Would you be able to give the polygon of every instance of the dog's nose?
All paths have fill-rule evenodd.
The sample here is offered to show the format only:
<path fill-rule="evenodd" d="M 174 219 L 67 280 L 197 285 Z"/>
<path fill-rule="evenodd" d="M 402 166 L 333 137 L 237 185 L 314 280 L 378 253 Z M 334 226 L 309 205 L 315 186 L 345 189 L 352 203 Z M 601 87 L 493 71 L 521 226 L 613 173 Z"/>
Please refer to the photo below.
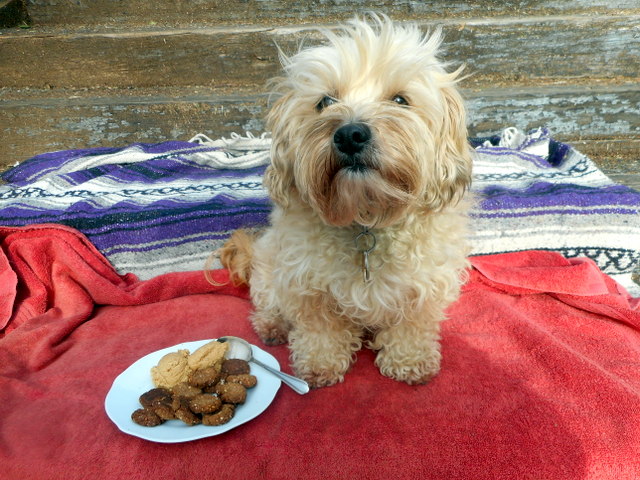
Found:
<path fill-rule="evenodd" d="M 371 140 L 371 131 L 367 125 L 362 123 L 351 123 L 341 127 L 335 132 L 333 140 L 336 147 L 340 152 L 349 155 L 353 155 L 362 151 Z"/>

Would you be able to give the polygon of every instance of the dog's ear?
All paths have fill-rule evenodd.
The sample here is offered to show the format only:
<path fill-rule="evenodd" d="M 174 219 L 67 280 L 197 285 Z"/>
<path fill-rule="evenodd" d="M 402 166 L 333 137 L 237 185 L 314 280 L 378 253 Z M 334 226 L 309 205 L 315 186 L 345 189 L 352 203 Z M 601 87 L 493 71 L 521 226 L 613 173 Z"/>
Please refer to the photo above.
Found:
<path fill-rule="evenodd" d="M 427 202 L 430 209 L 438 210 L 449 204 L 458 202 L 470 186 L 472 177 L 472 151 L 467 137 L 466 114 L 463 99 L 453 84 L 441 88 L 441 93 L 444 106 L 444 112 L 440 132 L 436 139 L 436 156 L 434 168 L 435 185 L 427 193 Z"/>
<path fill-rule="evenodd" d="M 291 94 L 285 94 L 274 103 L 267 116 L 267 127 L 271 132 L 272 137 L 271 156 L 271 162 L 265 172 L 264 184 L 268 191 L 271 198 L 275 203 L 284 208 L 288 207 L 290 194 L 294 188 L 293 167 L 289 154 L 289 136 L 290 122 L 287 122 L 287 106 L 290 100 Z"/>

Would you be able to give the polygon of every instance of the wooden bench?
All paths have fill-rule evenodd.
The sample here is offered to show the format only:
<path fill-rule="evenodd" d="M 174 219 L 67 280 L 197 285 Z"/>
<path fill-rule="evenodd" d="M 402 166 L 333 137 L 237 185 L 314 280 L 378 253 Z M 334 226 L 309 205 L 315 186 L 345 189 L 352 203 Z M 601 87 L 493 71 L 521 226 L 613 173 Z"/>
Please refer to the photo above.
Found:
<path fill-rule="evenodd" d="M 275 42 L 291 53 L 303 39 L 312 43 L 317 37 L 316 26 L 329 26 L 368 10 L 377 10 L 397 19 L 417 21 L 426 29 L 442 24 L 446 37 L 446 58 L 457 64 L 465 63 L 471 76 L 460 84 L 468 101 L 470 134 L 476 136 L 493 134 L 510 125 L 524 130 L 547 125 L 555 138 L 572 144 L 592 158 L 614 179 L 640 189 L 640 5 L 637 0 L 469 1 L 340 1 L 318 0 L 307 2 L 287 1 L 199 0 L 176 2 L 95 0 L 91 2 L 43 0 L 27 5 L 32 25 L 0 29 L 0 168 L 6 168 L 33 155 L 52 150 L 189 139 L 199 132 L 215 138 L 245 131 L 262 132 L 268 97 L 265 82 L 279 71 Z"/>

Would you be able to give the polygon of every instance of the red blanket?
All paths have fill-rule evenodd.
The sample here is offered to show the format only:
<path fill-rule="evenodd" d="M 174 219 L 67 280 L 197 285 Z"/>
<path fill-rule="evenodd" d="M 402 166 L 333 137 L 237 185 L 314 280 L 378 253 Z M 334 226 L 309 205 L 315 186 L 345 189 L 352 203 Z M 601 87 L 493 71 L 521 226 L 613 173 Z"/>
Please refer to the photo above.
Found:
<path fill-rule="evenodd" d="M 441 373 L 427 386 L 409 386 L 382 377 L 373 365 L 374 353 L 363 349 L 344 383 L 300 396 L 282 385 L 270 407 L 256 419 L 222 435 L 180 444 L 157 444 L 121 433 L 106 415 L 102 403 L 115 377 L 142 355 L 181 342 L 232 334 L 259 344 L 246 318 L 251 308 L 244 291 L 209 286 L 201 272 L 170 274 L 142 282 L 131 276 L 119 276 L 83 236 L 70 229 L 48 225 L 0 229 L 0 327 L 0 477 L 10 479 L 261 479 L 564 479 L 640 479 L 640 305 L 586 259 L 569 261 L 553 253 L 530 252 L 474 258 L 470 280 L 443 326 L 443 361 Z M 262 347 L 277 358 L 285 371 L 289 371 L 286 347 Z M 217 280 L 225 279 L 225 271 L 218 271 Z"/>

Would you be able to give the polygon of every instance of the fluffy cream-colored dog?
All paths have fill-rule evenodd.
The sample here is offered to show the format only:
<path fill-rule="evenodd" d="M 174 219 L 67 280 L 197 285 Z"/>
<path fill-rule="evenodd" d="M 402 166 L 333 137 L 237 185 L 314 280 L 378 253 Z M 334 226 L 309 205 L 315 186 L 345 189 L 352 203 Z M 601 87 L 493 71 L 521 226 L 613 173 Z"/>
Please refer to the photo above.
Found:
<path fill-rule="evenodd" d="M 342 381 L 362 343 L 377 352 L 376 364 L 383 375 L 412 384 L 426 382 L 438 372 L 440 363 L 439 327 L 447 305 L 456 300 L 467 263 L 466 230 L 468 203 L 463 197 L 471 179 L 471 159 L 462 100 L 455 86 L 459 71 L 448 73 L 437 55 L 441 34 L 423 35 L 417 27 L 398 24 L 374 15 L 367 21 L 355 19 L 336 32 L 325 32 L 328 45 L 304 49 L 290 58 L 282 56 L 285 76 L 277 80 L 277 90 L 280 94 L 267 119 L 273 138 L 271 162 L 264 179 L 274 205 L 269 227 L 257 236 L 237 231 L 219 253 L 236 283 L 248 282 L 255 309 L 252 320 L 256 332 L 266 344 L 289 342 L 292 364 L 296 374 L 318 388 Z"/>

